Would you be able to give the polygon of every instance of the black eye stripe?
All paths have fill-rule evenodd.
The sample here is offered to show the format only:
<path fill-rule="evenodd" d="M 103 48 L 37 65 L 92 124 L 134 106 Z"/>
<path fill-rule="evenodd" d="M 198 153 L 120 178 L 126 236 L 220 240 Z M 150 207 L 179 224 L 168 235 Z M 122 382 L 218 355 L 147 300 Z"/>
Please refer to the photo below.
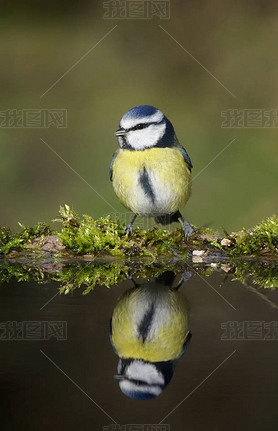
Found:
<path fill-rule="evenodd" d="M 127 130 L 129 131 L 136 130 L 140 130 L 147 127 L 150 123 L 140 123 L 135 126 Z"/>
<path fill-rule="evenodd" d="M 158 125 L 163 123 L 164 121 L 164 119 L 163 119 L 159 122 L 154 122 L 144 123 L 140 123 L 130 128 L 124 130 L 127 132 L 137 130 L 141 130 L 151 125 Z M 138 127 L 139 126 L 141 127 Z"/>

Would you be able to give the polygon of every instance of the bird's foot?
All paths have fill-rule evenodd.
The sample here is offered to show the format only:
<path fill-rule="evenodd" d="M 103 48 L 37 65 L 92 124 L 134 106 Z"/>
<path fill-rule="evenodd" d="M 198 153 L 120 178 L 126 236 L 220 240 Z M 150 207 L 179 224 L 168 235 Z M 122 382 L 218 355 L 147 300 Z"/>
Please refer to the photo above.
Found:
<path fill-rule="evenodd" d="M 126 226 L 125 227 L 124 229 L 126 233 L 128 236 L 132 233 L 132 223 L 130 223 Z"/>
<path fill-rule="evenodd" d="M 137 217 L 136 213 L 130 222 L 124 229 L 127 235 L 130 235 L 132 232 L 132 226 L 134 222 Z"/>
<path fill-rule="evenodd" d="M 185 220 L 183 220 L 183 223 L 184 233 L 187 241 L 192 234 L 193 232 L 193 229 L 189 223 Z"/>
<path fill-rule="evenodd" d="M 179 211 L 178 211 L 177 215 L 179 220 L 183 227 L 186 240 L 188 240 L 190 236 L 191 236 L 193 232 L 193 228 L 191 226 L 185 219 Z"/>

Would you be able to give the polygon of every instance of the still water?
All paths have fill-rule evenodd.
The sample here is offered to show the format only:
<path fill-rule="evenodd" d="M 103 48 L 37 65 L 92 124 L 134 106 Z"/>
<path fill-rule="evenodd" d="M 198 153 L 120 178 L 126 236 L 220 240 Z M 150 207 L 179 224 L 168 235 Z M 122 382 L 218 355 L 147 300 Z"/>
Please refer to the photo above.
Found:
<path fill-rule="evenodd" d="M 217 273 L 205 278 L 195 274 L 177 289 L 182 273 L 175 276 L 168 273 L 158 279 L 149 279 L 126 280 L 109 288 L 97 285 L 88 295 L 83 295 L 80 288 L 67 295 L 58 293 L 59 283 L 54 281 L 44 284 L 32 282 L 18 282 L 14 279 L 0 286 L 1 306 L 1 430 L 147 430 L 278 430 L 277 364 L 278 316 L 278 291 L 254 287 L 250 282 L 245 285 Z M 136 362 L 135 357 L 145 359 Z M 118 358 L 125 355 L 129 360 Z"/>

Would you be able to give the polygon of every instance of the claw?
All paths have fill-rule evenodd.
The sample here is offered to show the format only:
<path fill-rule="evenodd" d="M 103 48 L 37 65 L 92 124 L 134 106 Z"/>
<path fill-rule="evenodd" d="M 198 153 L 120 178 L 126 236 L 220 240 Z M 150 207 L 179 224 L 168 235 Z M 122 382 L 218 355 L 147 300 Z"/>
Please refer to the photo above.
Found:
<path fill-rule="evenodd" d="M 129 223 L 126 227 L 125 225 L 124 231 L 125 229 L 126 234 L 129 235 L 132 233 L 132 223 Z"/>
<path fill-rule="evenodd" d="M 130 235 L 132 232 L 132 226 L 137 216 L 138 215 L 135 215 L 130 222 L 124 229 L 127 235 Z"/>
<path fill-rule="evenodd" d="M 193 232 L 193 228 L 191 226 L 185 219 L 182 215 L 183 214 L 179 213 L 179 220 L 183 227 L 186 240 L 188 241 L 189 237 L 191 236 Z"/>
<path fill-rule="evenodd" d="M 183 224 L 184 232 L 186 239 L 187 240 L 188 240 L 190 236 L 191 236 L 193 232 L 193 228 L 191 226 L 188 222 L 184 220 Z"/>

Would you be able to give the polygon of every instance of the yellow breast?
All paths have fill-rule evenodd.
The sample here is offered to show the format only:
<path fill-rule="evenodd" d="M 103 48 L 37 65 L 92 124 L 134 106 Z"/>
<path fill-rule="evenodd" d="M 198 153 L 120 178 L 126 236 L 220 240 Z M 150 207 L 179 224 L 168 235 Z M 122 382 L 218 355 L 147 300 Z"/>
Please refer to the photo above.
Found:
<path fill-rule="evenodd" d="M 184 296 L 179 292 L 173 292 L 166 288 L 157 289 L 157 298 L 156 305 L 159 310 L 154 316 L 152 322 L 147 338 L 144 342 L 138 335 L 138 326 L 148 305 L 148 297 L 151 301 L 152 297 L 148 290 L 140 288 L 129 291 L 121 298 L 114 310 L 112 320 L 112 340 L 115 348 L 119 356 L 123 358 L 133 358 L 153 362 L 173 360 L 180 354 L 184 343 L 187 337 L 189 329 L 189 306 Z"/>
<path fill-rule="evenodd" d="M 182 207 L 187 201 L 190 195 L 191 189 L 191 176 L 190 171 L 181 154 L 177 148 L 150 148 L 143 151 L 133 151 L 125 149 L 120 149 L 114 162 L 113 169 L 113 185 L 115 192 L 123 205 L 138 215 L 152 216 L 173 213 Z M 148 194 L 142 185 L 140 178 L 144 170 L 147 172 L 149 183 L 153 193 L 153 198 Z"/>

